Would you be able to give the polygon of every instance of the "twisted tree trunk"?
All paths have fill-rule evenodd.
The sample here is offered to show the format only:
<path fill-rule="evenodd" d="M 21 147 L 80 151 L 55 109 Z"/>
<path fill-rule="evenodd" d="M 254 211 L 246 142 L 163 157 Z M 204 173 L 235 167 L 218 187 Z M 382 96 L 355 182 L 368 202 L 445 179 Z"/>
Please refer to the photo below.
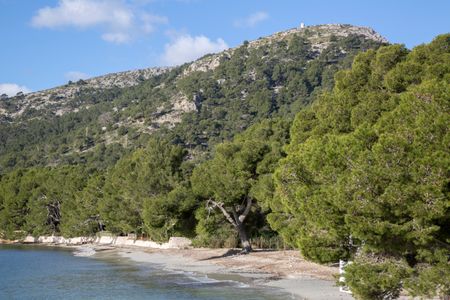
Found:
<path fill-rule="evenodd" d="M 252 248 L 245 229 L 244 224 L 241 223 L 241 224 L 236 227 L 238 231 L 241 242 L 242 248 L 242 253 L 244 254 L 248 253 L 252 251 Z"/>
<path fill-rule="evenodd" d="M 246 198 L 246 205 L 242 212 L 242 205 L 237 205 L 231 208 L 227 209 L 223 207 L 224 204 L 220 202 L 216 202 L 211 199 L 207 200 L 207 208 L 219 208 L 224 215 L 227 220 L 235 227 L 239 235 L 242 247 L 242 254 L 246 254 L 252 251 L 250 240 L 248 238 L 244 225 L 244 221 L 250 211 L 252 204 L 251 198 Z M 231 216 L 229 211 L 231 210 Z"/>

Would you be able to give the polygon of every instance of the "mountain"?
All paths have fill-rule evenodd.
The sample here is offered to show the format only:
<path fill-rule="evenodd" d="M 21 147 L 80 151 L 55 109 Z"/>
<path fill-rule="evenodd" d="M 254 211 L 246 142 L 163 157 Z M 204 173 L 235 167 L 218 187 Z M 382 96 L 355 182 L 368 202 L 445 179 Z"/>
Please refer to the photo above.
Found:
<path fill-rule="evenodd" d="M 23 239 L 29 234 L 71 237 L 101 234 L 128 235 L 164 242 L 175 236 L 190 237 L 194 246 L 235 248 L 240 244 L 244 253 L 252 252 L 252 247 L 271 249 L 297 248 L 305 259 L 330 264 L 343 260 L 349 261 L 341 278 L 357 299 L 394 299 L 405 293 L 411 297 L 441 298 L 450 294 L 449 244 L 450 239 L 449 186 L 450 155 L 449 151 L 450 34 L 439 35 L 431 42 L 408 50 L 401 44 L 382 46 L 387 42 L 371 29 L 346 25 L 320 25 L 277 33 L 175 68 L 143 71 L 114 74 L 38 93 L 2 99 L 3 114 L 0 127 L 0 239 Z"/>
<path fill-rule="evenodd" d="M 151 134 L 165 135 L 178 144 L 189 150 L 191 159 L 199 156 L 214 145 L 235 135 L 254 123 L 270 117 L 290 118 L 323 90 L 330 90 L 334 84 L 333 75 L 338 70 L 350 67 L 353 58 L 358 52 L 384 45 L 388 41 L 370 28 L 334 24 L 297 28 L 277 33 L 216 54 L 207 55 L 193 62 L 174 68 L 152 68 L 112 74 L 71 83 L 51 89 L 8 98 L 3 94 L 0 103 L 0 173 L 19 167 L 88 163 L 101 169 L 110 166 L 125 153 L 144 144 Z"/>
<path fill-rule="evenodd" d="M 70 101 L 83 92 L 90 91 L 95 91 L 117 88 L 124 88 L 134 86 L 150 78 L 167 72 L 171 68 L 150 68 L 109 74 L 84 80 L 81 79 L 76 82 L 69 81 L 66 85 L 46 90 L 24 94 L 20 92 L 14 97 L 11 100 L 10 106 L 4 104 L 0 111 L 0 115 L 7 119 L 13 119 L 18 118 L 26 112 L 33 110 L 38 111 L 49 110 L 53 111 L 55 115 L 59 116 L 65 113 L 75 111 L 70 109 Z M 5 94 L 1 96 L 4 103 L 9 101 L 8 97 Z"/>

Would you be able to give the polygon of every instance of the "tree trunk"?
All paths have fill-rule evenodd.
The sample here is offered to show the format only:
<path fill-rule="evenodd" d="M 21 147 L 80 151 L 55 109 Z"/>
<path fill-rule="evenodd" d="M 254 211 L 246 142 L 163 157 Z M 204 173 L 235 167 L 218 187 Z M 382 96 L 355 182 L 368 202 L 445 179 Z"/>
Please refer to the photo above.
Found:
<path fill-rule="evenodd" d="M 246 217 L 250 211 L 252 204 L 251 198 L 247 198 L 247 203 L 245 208 L 242 214 L 238 214 L 241 209 L 234 207 L 230 209 L 232 216 L 230 214 L 223 206 L 223 203 L 214 201 L 210 198 L 206 203 L 207 207 L 216 207 L 220 209 L 226 218 L 237 230 L 241 241 L 242 247 L 241 254 L 246 254 L 252 251 L 252 248 L 249 240 L 243 223 Z"/>
<path fill-rule="evenodd" d="M 252 251 L 252 248 L 245 229 L 244 224 L 239 222 L 239 223 L 236 227 L 238 231 L 242 246 L 242 252 L 240 253 L 246 254 Z"/>

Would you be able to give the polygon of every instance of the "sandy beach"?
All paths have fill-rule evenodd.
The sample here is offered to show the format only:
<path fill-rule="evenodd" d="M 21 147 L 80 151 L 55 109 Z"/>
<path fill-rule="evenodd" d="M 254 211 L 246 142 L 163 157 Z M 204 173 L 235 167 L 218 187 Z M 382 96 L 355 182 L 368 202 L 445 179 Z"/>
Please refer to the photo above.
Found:
<path fill-rule="evenodd" d="M 351 295 L 339 292 L 339 288 L 335 286 L 335 276 L 338 272 L 337 267 L 331 267 L 315 264 L 302 259 L 298 251 L 256 251 L 246 255 L 237 255 L 238 250 L 216 249 L 147 249 L 96 247 L 94 258 L 103 259 L 113 259 L 119 257 L 123 259 L 128 259 L 136 263 L 157 265 L 165 270 L 174 271 L 192 272 L 212 278 L 221 277 L 239 281 L 252 286 L 262 286 L 282 289 L 291 295 L 293 299 L 353 299 Z"/>

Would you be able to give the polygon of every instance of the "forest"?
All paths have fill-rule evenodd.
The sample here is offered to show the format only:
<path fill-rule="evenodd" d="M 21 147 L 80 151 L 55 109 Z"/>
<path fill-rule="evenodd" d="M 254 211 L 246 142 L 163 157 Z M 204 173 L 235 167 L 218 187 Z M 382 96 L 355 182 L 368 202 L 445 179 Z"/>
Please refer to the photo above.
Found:
<path fill-rule="evenodd" d="M 331 48 L 314 60 L 306 59 L 311 53 L 308 42 L 299 38 L 290 41 L 291 47 L 248 49 L 245 44 L 230 59 L 213 72 L 197 72 L 177 82 L 176 86 L 188 95 L 199 94 L 201 110 L 186 115 L 181 123 L 170 129 L 162 129 L 151 135 L 145 135 L 131 129 L 110 128 L 127 137 L 131 146 L 118 143 L 101 144 L 100 128 L 91 126 L 110 104 L 125 106 L 129 99 L 146 98 L 167 99 L 169 90 L 153 89 L 163 82 L 173 82 L 180 69 L 123 92 L 112 93 L 80 120 L 78 115 L 69 114 L 55 121 L 48 117 L 29 121 L 49 126 L 35 126 L 37 131 L 48 127 L 51 133 L 24 133 L 21 128 L 2 127 L 2 136 L 15 133 L 20 139 L 4 137 L 0 189 L 0 228 L 2 237 L 14 239 L 27 234 L 37 235 L 54 234 L 68 237 L 96 234 L 104 230 L 121 236 L 131 233 L 157 241 L 165 241 L 172 236 L 190 237 L 196 246 L 219 247 L 242 247 L 244 253 L 260 248 L 297 249 L 309 260 L 325 264 L 335 263 L 341 259 L 353 262 L 346 268 L 345 281 L 358 299 L 395 299 L 404 288 L 411 296 L 427 297 L 450 295 L 450 34 L 437 36 L 431 43 L 409 50 L 401 45 L 376 45 L 353 39 L 340 42 L 339 47 L 353 47 L 352 55 L 339 57 Z M 151 105 L 142 101 L 112 118 L 125 119 L 139 111 L 145 119 L 154 112 Z M 263 51 L 272 51 L 270 63 L 257 62 Z M 249 69 L 255 70 L 255 80 L 241 80 Z M 238 102 L 242 90 L 248 90 L 246 102 Z M 69 130 L 67 125 L 77 133 L 63 137 L 60 133 Z M 280 93 L 274 95 L 273 86 L 284 86 Z M 75 144 L 81 156 L 66 148 Z M 288 63 L 282 63 L 281 54 L 288 55 Z M 219 78 L 226 78 L 224 86 L 217 83 Z"/>

